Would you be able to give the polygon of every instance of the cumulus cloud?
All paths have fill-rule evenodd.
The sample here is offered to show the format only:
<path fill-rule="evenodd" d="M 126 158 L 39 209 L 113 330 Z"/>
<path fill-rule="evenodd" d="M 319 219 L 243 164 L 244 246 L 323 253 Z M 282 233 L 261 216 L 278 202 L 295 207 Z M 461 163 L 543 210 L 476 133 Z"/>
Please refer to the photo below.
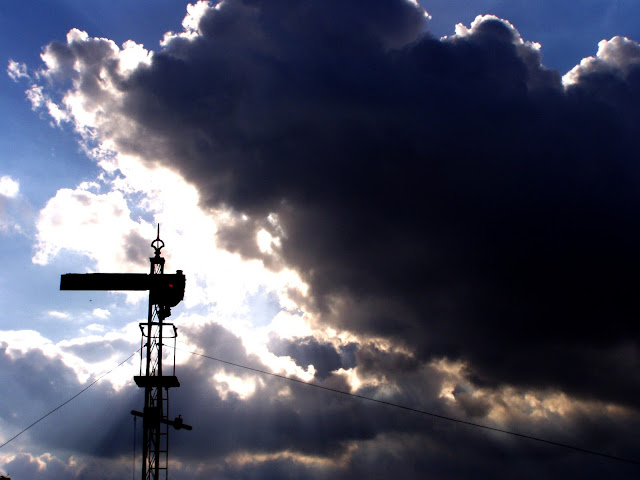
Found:
<path fill-rule="evenodd" d="M 26 65 L 24 63 L 20 63 L 10 59 L 7 69 L 7 73 L 11 79 L 17 82 L 18 81 L 23 78 L 29 78 Z"/>
<path fill-rule="evenodd" d="M 637 42 L 619 37 L 601 42 L 597 56 L 584 61 L 564 77 L 542 64 L 542 47 L 523 38 L 514 25 L 493 16 L 482 16 L 442 40 L 428 34 L 428 15 L 414 1 L 342 2 L 225 0 L 214 6 L 202 1 L 190 7 L 181 32 L 165 34 L 161 50 L 152 54 L 133 44 L 117 44 L 72 29 L 65 43 L 53 42 L 44 49 L 41 82 L 30 88 L 37 108 L 56 106 L 76 128 L 84 145 L 109 176 L 110 192 L 94 192 L 86 186 L 59 191 L 41 213 L 35 262 L 46 263 L 63 248 L 84 252 L 104 271 L 138 266 L 152 227 L 146 220 L 133 220 L 133 204 L 158 219 L 188 218 L 175 231 L 174 265 L 194 271 L 185 304 L 201 313 L 185 316 L 185 338 L 191 346 L 237 362 L 273 370 L 440 413 L 550 435 L 563 441 L 638 455 L 636 448 L 622 440 L 638 419 L 638 340 L 632 279 L 640 264 L 633 241 L 639 232 L 635 217 L 640 205 L 636 170 L 640 79 Z M 384 466 L 406 478 L 421 478 L 427 467 L 450 479 L 478 472 L 488 477 L 516 477 L 524 461 L 540 477 L 557 467 L 597 478 L 603 470 L 584 471 L 578 461 L 467 431 L 463 436 L 429 421 L 280 384 L 183 357 L 181 409 L 206 413 L 179 451 L 180 458 L 199 463 L 203 476 L 241 470 L 242 474 L 286 478 L 322 476 L 321 470 L 339 478 L 365 478 Z M 261 302 L 267 326 L 251 317 L 247 292 Z M 504 447 L 512 454 L 497 473 L 491 466 Z M 234 431 L 212 445 L 206 431 Z M 73 344 L 67 350 L 86 357 L 91 347 Z M 224 460 L 221 467 L 202 458 Z"/>
<path fill-rule="evenodd" d="M 149 223 L 131 221 L 129 207 L 122 193 L 118 191 L 113 191 L 102 194 L 92 192 L 89 185 L 81 185 L 76 190 L 66 189 L 59 190 L 54 198 L 50 200 L 41 212 L 37 221 L 38 241 L 33 261 L 39 264 L 45 264 L 62 249 L 67 249 L 82 252 L 91 258 L 100 261 L 97 267 L 103 271 L 134 271 L 145 265 L 143 256 L 137 254 L 137 250 L 146 252 L 153 228 Z"/>
<path fill-rule="evenodd" d="M 351 12 L 340 13 L 344 23 L 324 21 L 331 7 L 305 6 L 315 13 L 303 31 L 282 19 L 302 16 L 301 5 L 274 6 L 226 2 L 199 17 L 199 36 L 189 41 L 176 37 L 122 88 L 124 104 L 119 114 L 151 134 L 153 149 L 130 134 L 104 132 L 118 150 L 168 164 L 198 186 L 203 203 L 232 206 L 248 215 L 252 222 L 232 225 L 217 234 L 229 247 L 251 258 L 266 255 L 254 246 L 259 231 L 272 232 L 266 216 L 276 213 L 284 233 L 280 254 L 286 264 L 295 267 L 312 288 L 308 307 L 339 328 L 393 337 L 426 357 L 444 355 L 472 360 L 479 381 L 494 383 L 524 381 L 550 385 L 587 395 L 594 387 L 585 367 L 581 378 L 574 375 L 577 363 L 589 363 L 634 333 L 627 320 L 628 289 L 623 278 L 634 256 L 619 249 L 627 242 L 634 187 L 628 160 L 638 148 L 614 109 L 636 107 L 631 97 L 622 105 L 613 97 L 607 106 L 581 92 L 582 85 L 564 87 L 558 74 L 540 64 L 539 46 L 524 41 L 513 26 L 494 17 L 482 17 L 447 40 L 433 39 L 421 28 L 407 29 L 405 23 L 417 7 L 401 2 L 384 3 L 399 20 L 380 24 L 380 11 L 356 14 L 363 25 L 356 35 L 348 28 Z M 608 385 L 598 393 L 619 401 L 632 402 L 625 388 Z M 540 351 L 553 352 L 555 368 L 526 358 Z M 399 45 L 386 41 L 396 28 L 413 34 Z M 493 348 L 513 355 L 513 363 L 495 362 Z M 615 326 L 602 335 L 595 326 L 605 318 Z M 341 50 L 317 38 L 340 40 Z"/>
<path fill-rule="evenodd" d="M 625 78 L 637 70 L 640 64 L 640 45 L 636 42 L 624 37 L 617 36 L 609 40 L 602 40 L 598 45 L 598 51 L 596 56 L 589 57 L 584 59 L 564 76 L 563 81 L 567 84 L 579 83 L 583 79 L 591 74 L 605 74 L 607 73 Z"/>
<path fill-rule="evenodd" d="M 97 308 L 93 310 L 92 315 L 101 319 L 105 319 L 109 317 L 110 315 L 110 311 L 105 309 L 99 308 Z"/>
<path fill-rule="evenodd" d="M 25 217 L 25 211 L 28 207 L 24 200 L 20 198 L 20 182 L 8 175 L 5 175 L 0 178 L 0 232 L 7 232 L 11 231 L 21 233 L 23 230 L 21 224 L 22 217 Z"/>
<path fill-rule="evenodd" d="M 5 175 L 5 176 L 0 177 L 0 195 L 9 198 L 14 198 L 18 195 L 20 188 L 19 181 L 15 180 L 9 176 Z"/>

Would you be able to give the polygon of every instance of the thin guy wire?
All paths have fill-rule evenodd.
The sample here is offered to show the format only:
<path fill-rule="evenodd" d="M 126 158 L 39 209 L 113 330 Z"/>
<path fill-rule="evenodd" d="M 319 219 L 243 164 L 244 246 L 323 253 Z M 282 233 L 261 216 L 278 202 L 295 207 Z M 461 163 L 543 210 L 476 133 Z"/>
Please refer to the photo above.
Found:
<path fill-rule="evenodd" d="M 76 398 L 98 382 L 100 380 L 121 366 L 133 357 L 138 351 L 133 352 L 130 356 L 115 367 L 100 376 L 90 384 L 84 388 L 79 392 L 73 396 L 57 407 L 50 411 L 46 414 L 34 422 L 14 436 L 2 444 L 0 448 L 2 448 L 21 435 L 44 419 L 58 410 Z"/>
<path fill-rule="evenodd" d="M 238 364 L 196 352 L 194 352 L 166 345 L 171 348 L 229 365 L 264 374 L 316 388 L 353 397 L 425 415 L 453 422 L 522 438 L 572 450 L 583 453 L 602 457 L 614 460 L 633 464 L 640 465 L 640 461 L 633 460 L 575 446 L 516 432 L 467 421 L 405 406 L 386 401 L 373 398 L 307 382 L 294 378 Z"/>

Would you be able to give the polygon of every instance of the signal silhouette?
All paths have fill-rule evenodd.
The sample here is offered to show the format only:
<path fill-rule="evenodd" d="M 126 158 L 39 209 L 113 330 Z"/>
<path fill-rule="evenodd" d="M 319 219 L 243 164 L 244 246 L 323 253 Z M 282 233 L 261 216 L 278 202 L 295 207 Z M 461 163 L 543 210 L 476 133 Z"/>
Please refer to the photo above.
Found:
<path fill-rule="evenodd" d="M 183 300 L 185 288 L 185 276 L 180 269 L 174 274 L 164 274 L 165 259 L 160 255 L 165 243 L 160 239 L 159 224 L 157 238 L 150 244 L 154 251 L 154 256 L 150 258 L 150 274 L 116 273 L 66 274 L 61 276 L 60 290 L 88 290 L 149 291 L 148 322 L 139 324 L 142 335 L 141 340 L 140 374 L 133 377 L 137 386 L 144 389 L 145 398 L 143 412 L 132 410 L 130 414 L 143 419 L 142 480 L 168 480 L 169 432 L 170 426 L 177 430 L 192 430 L 191 426 L 184 423 L 180 415 L 173 420 L 169 420 L 169 388 L 179 388 L 180 384 L 175 373 L 175 344 L 177 337 L 177 327 L 172 323 L 164 322 L 171 314 L 171 309 Z M 169 367 L 170 375 L 163 369 L 163 343 L 167 340 L 173 340 L 173 362 Z M 170 327 L 169 333 L 165 335 L 165 327 Z"/>

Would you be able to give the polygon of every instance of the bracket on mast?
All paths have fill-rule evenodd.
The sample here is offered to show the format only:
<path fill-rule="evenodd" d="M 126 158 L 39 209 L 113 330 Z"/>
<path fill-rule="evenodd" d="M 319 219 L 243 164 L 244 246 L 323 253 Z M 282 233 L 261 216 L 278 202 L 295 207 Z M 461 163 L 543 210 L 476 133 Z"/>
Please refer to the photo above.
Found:
<path fill-rule="evenodd" d="M 172 426 L 177 430 L 182 429 L 188 430 L 192 430 L 193 426 L 184 423 L 180 415 L 173 420 L 173 421 L 159 417 L 158 417 L 157 413 L 152 411 L 152 409 L 147 409 L 146 414 L 135 410 L 130 411 L 132 415 L 144 418 L 153 421 L 154 419 L 157 423 L 161 423 Z"/>

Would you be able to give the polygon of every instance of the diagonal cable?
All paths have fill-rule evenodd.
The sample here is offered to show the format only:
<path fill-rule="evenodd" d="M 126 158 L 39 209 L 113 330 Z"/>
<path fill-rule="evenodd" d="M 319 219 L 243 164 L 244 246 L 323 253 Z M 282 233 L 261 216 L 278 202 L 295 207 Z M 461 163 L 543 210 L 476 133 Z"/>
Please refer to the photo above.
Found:
<path fill-rule="evenodd" d="M 640 461 L 612 455 L 546 439 L 516 432 L 489 426 L 418 409 L 345 391 L 307 382 L 297 379 L 231 362 L 200 353 L 182 349 L 168 345 L 165 345 L 176 350 L 202 357 L 225 364 L 297 383 L 331 392 L 349 396 L 420 414 L 429 416 L 448 421 L 496 432 L 568 449 L 583 453 L 632 464 L 640 465 Z"/>
<path fill-rule="evenodd" d="M 130 356 L 115 367 L 103 374 L 98 377 L 91 383 L 76 394 L 55 408 L 50 411 L 28 426 L 7 441 L 0 445 L 0 449 L 1 448 L 8 444 L 44 419 L 58 410 L 69 403 L 94 385 L 100 380 L 111 373 L 132 358 L 140 350 L 137 350 L 130 355 Z"/>

